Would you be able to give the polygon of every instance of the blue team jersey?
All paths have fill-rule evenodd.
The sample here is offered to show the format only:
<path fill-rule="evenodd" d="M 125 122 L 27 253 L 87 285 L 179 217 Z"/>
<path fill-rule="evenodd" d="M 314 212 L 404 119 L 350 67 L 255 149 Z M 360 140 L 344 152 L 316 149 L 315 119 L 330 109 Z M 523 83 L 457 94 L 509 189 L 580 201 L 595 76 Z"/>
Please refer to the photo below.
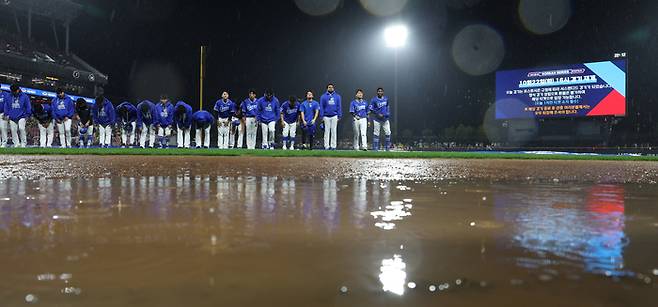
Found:
<path fill-rule="evenodd" d="M 60 120 L 66 117 L 71 118 L 73 117 L 75 110 L 74 103 L 69 96 L 65 96 L 63 99 L 56 97 L 52 99 L 51 103 L 51 107 L 54 119 Z"/>
<path fill-rule="evenodd" d="M 158 116 L 156 111 L 155 106 L 152 102 L 148 100 L 144 100 L 137 105 L 137 126 L 142 128 L 142 125 L 150 126 L 158 122 L 157 118 Z M 143 105 L 146 105 L 148 110 L 147 114 L 142 114 L 142 109 Z"/>
<path fill-rule="evenodd" d="M 18 96 L 14 96 L 13 94 L 9 93 L 5 95 L 4 104 L 4 115 L 8 117 L 12 121 L 17 121 L 23 118 L 27 118 L 32 115 L 31 104 L 30 98 L 24 92 L 19 92 Z"/>
<path fill-rule="evenodd" d="M 123 102 L 116 108 L 117 114 L 122 114 L 122 110 L 126 110 L 127 114 L 127 118 L 120 118 L 120 120 L 124 123 L 131 123 L 136 121 L 137 119 L 137 110 L 135 106 L 132 103 L 128 102 Z"/>
<path fill-rule="evenodd" d="M 366 117 L 368 113 L 368 103 L 367 101 L 362 99 L 360 100 L 356 99 L 358 100 L 353 100 L 350 104 L 350 108 L 349 112 L 355 116 L 362 118 Z"/>
<path fill-rule="evenodd" d="M 256 99 L 252 100 L 248 98 L 242 102 L 242 107 L 241 105 L 243 116 L 248 117 L 257 117 L 258 115 L 258 100 Z"/>
<path fill-rule="evenodd" d="M 300 112 L 304 112 L 303 116 L 308 125 L 313 120 L 315 113 L 315 112 L 320 110 L 319 104 L 317 101 L 313 100 L 309 102 L 310 101 L 306 100 L 301 104 L 300 108 Z"/>
<path fill-rule="evenodd" d="M 327 92 L 321 96 L 320 101 L 320 105 L 322 112 L 322 116 L 329 117 L 338 116 L 340 119 L 342 116 L 341 96 L 335 92 L 331 93 Z"/>
<path fill-rule="evenodd" d="M 192 115 L 192 119 L 195 126 L 200 129 L 204 129 L 213 124 L 214 118 L 209 112 L 204 110 L 201 110 L 196 112 Z"/>
<path fill-rule="evenodd" d="M 92 115 L 94 118 L 94 122 L 99 125 L 104 126 L 110 125 L 114 125 L 116 121 L 116 115 L 115 110 L 113 104 L 109 100 L 105 98 L 102 102 L 97 101 L 92 109 Z"/>
<path fill-rule="evenodd" d="M 275 121 L 279 118 L 280 114 L 280 107 L 278 99 L 274 95 L 271 100 L 267 100 L 265 97 L 261 97 L 258 101 L 258 120 L 263 123 L 267 123 Z"/>
<path fill-rule="evenodd" d="M 158 124 L 163 127 L 167 127 L 172 125 L 173 123 L 173 119 L 174 107 L 168 100 L 165 104 L 159 103 L 156 104 L 155 109 L 157 116 L 157 124 Z"/>
<path fill-rule="evenodd" d="M 229 99 L 228 98 L 225 102 L 223 99 L 218 99 L 220 100 L 217 100 L 214 106 L 214 110 L 216 111 L 219 118 L 224 118 L 224 119 L 232 117 L 235 114 L 236 110 L 236 106 L 234 102 Z"/>
<path fill-rule="evenodd" d="M 281 113 L 283 116 L 284 121 L 287 123 L 293 123 L 297 121 L 298 119 L 299 110 L 300 106 L 300 103 L 295 103 L 294 107 L 291 106 L 290 101 L 287 101 L 282 104 L 281 109 Z"/>
<path fill-rule="evenodd" d="M 369 107 L 369 111 L 374 114 L 373 119 L 379 121 L 384 121 L 389 119 L 390 115 L 389 104 L 387 95 L 381 98 L 377 97 L 372 98 Z"/>
<path fill-rule="evenodd" d="M 182 101 L 178 101 L 175 106 L 174 110 L 178 109 L 179 106 L 183 106 L 185 110 L 185 114 L 184 118 L 180 118 L 174 117 L 174 122 L 177 127 L 181 129 L 188 129 L 191 127 L 192 121 L 192 114 L 193 114 L 191 106 Z"/>

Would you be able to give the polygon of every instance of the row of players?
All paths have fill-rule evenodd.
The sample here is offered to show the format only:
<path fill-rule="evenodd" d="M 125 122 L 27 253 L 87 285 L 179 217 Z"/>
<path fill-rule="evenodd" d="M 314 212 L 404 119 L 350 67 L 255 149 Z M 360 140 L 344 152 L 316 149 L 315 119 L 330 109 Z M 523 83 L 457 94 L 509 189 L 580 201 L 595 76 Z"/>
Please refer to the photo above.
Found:
<path fill-rule="evenodd" d="M 18 147 L 26 146 L 25 122 L 31 115 L 39 122 L 40 146 L 51 147 L 54 136 L 55 125 L 58 129 L 61 147 L 71 147 L 71 125 L 73 118 L 78 120 L 79 146 L 92 146 L 94 123 L 97 127 L 100 147 L 107 147 L 111 145 L 112 128 L 116 126 L 121 129 L 122 146 L 133 146 L 139 129 L 139 147 L 146 148 L 148 138 L 148 147 L 168 147 L 168 138 L 176 130 L 178 148 L 190 148 L 190 131 L 195 128 L 195 147 L 210 147 L 210 129 L 213 123 L 217 123 L 219 149 L 242 148 L 246 133 L 246 144 L 248 149 L 255 149 L 257 131 L 260 124 L 263 149 L 274 149 L 276 122 L 280 120 L 283 131 L 283 149 L 294 149 L 298 124 L 302 132 L 303 147 L 311 150 L 319 118 L 324 126 L 324 147 L 328 150 L 336 150 L 337 124 L 342 117 L 341 96 L 335 92 L 334 84 L 327 84 L 327 90 L 321 97 L 319 102 L 315 100 L 313 92 L 308 89 L 302 102 L 292 95 L 281 105 L 271 90 L 266 90 L 263 97 L 259 98 L 254 90 L 249 90 L 249 97 L 239 105 L 230 100 L 228 91 L 223 91 L 213 108 L 214 114 L 204 110 L 193 112 L 191 106 L 182 101 L 172 104 L 166 95 L 161 96 L 158 104 L 145 100 L 136 105 L 126 101 L 115 107 L 104 95 L 99 95 L 92 106 L 80 98 L 75 103 L 59 88 L 50 104 L 31 104 L 29 97 L 15 85 L 11 85 L 11 93 L 0 93 L 0 146 L 5 147 L 8 139 L 7 128 L 11 130 L 13 144 Z M 373 124 L 373 150 L 379 150 L 380 130 L 385 132 L 385 149 L 390 149 L 390 115 L 388 98 L 384 94 L 383 88 L 378 88 L 376 96 L 369 102 L 363 99 L 364 93 L 361 89 L 356 90 L 355 99 L 351 102 L 349 112 L 353 117 L 354 150 L 367 150 L 367 128 L 370 120 Z"/>

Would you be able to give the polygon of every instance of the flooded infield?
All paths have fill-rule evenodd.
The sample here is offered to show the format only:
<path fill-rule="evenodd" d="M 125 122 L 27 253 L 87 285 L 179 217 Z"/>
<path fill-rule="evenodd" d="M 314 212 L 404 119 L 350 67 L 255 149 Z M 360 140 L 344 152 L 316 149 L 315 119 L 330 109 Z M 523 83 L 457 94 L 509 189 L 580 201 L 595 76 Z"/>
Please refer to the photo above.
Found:
<path fill-rule="evenodd" d="M 404 160 L 214 157 L 19 157 L 4 157 L 0 166 L 0 295 L 1 305 L 84 306 L 379 306 L 391 305 L 447 306 L 653 306 L 658 298 L 658 187 L 655 183 L 658 163 L 642 162 L 450 160 Z"/>

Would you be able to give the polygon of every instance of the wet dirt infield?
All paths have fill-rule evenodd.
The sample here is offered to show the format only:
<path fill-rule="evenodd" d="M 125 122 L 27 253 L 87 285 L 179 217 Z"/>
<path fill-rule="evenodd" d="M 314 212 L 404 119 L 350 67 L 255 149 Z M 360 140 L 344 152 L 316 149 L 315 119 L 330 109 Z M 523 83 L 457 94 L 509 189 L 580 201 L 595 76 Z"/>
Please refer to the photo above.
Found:
<path fill-rule="evenodd" d="M 595 161 L 359 159 L 313 158 L 96 156 L 0 156 L 0 301 L 3 306 L 39 305 L 44 306 L 508 306 L 651 306 L 658 300 L 658 163 Z"/>

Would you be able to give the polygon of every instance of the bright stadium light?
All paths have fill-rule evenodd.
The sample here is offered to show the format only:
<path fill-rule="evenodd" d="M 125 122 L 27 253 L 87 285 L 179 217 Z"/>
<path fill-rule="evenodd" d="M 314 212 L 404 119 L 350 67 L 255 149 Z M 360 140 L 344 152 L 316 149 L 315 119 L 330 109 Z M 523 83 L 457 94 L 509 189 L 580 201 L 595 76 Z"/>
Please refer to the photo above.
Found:
<path fill-rule="evenodd" d="M 393 48 L 399 48 L 404 46 L 406 42 L 408 35 L 408 30 L 405 25 L 397 24 L 399 25 L 394 25 L 387 27 L 384 31 L 384 39 L 388 47 Z"/>
<path fill-rule="evenodd" d="M 398 97 L 398 54 L 400 49 L 405 46 L 408 36 L 408 28 L 403 24 L 394 24 L 396 25 L 391 25 L 384 29 L 383 35 L 386 46 L 394 50 L 394 90 L 393 113 L 394 122 L 393 123 L 393 133 L 397 139 L 398 135 L 398 104 L 399 106 Z"/>

